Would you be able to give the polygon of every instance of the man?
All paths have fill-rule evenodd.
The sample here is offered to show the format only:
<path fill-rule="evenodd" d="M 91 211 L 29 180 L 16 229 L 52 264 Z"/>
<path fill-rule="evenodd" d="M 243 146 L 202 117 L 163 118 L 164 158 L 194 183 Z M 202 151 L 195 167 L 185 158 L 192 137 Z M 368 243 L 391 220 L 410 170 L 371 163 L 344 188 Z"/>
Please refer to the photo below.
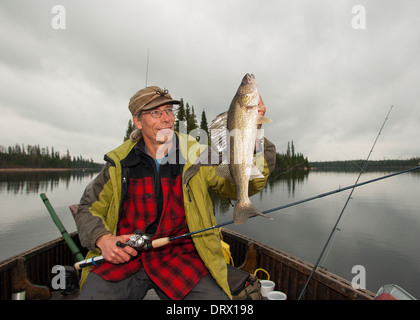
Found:
<path fill-rule="evenodd" d="M 181 133 L 173 133 L 175 119 L 172 107 L 180 102 L 172 99 L 167 91 L 155 86 L 139 90 L 130 100 L 129 107 L 136 128 L 129 140 L 105 156 L 106 163 L 102 171 L 87 187 L 79 205 L 76 222 L 82 245 L 90 250 L 86 258 L 102 254 L 106 262 L 83 270 L 81 280 L 82 289 L 80 299 L 142 299 L 149 289 L 154 288 L 161 299 L 231 299 L 227 276 L 227 269 L 217 229 L 211 230 L 174 241 L 163 247 L 150 249 L 139 252 L 129 246 L 121 247 L 116 245 L 117 241 L 125 243 L 137 229 L 150 235 L 154 239 L 175 236 L 202 229 L 217 224 L 208 190 L 212 188 L 224 197 L 235 198 L 235 189 L 232 183 L 215 174 L 216 165 L 204 160 L 196 151 L 207 150 L 207 146 L 198 148 L 198 142 L 193 138 Z M 264 177 L 250 181 L 250 193 L 254 194 L 264 188 L 269 173 L 273 170 L 275 161 L 275 146 L 266 140 L 264 154 L 265 160 Z"/>

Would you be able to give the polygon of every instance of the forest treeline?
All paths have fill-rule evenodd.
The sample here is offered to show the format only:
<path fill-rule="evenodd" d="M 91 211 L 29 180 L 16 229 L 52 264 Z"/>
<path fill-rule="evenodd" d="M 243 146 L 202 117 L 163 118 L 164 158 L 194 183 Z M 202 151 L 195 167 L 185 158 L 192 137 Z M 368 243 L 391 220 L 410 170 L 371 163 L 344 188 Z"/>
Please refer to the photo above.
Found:
<path fill-rule="evenodd" d="M 42 148 L 38 145 L 21 145 L 17 144 L 6 148 L 2 146 L 0 148 L 0 168 L 63 168 L 67 169 L 90 168 L 101 168 L 103 164 L 94 163 L 93 159 L 88 160 L 81 157 L 81 155 L 71 157 L 69 150 L 67 150 L 66 154 L 61 155 L 60 152 L 55 150 L 54 147 L 43 147 Z"/>
<path fill-rule="evenodd" d="M 395 169 L 402 169 L 414 167 L 420 165 L 420 157 L 413 157 L 413 158 L 402 160 L 369 160 L 366 170 L 373 170 L 377 171 Z M 364 167 L 366 160 L 346 160 L 344 161 L 329 161 L 311 162 L 310 164 L 312 169 L 325 170 L 335 170 L 356 171 L 360 171 Z"/>

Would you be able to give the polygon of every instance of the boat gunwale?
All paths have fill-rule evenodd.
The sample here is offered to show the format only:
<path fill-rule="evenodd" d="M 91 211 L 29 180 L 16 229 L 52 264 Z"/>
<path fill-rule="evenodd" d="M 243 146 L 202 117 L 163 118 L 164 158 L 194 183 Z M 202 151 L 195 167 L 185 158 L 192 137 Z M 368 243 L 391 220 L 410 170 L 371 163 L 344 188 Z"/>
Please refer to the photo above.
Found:
<path fill-rule="evenodd" d="M 307 279 L 313 268 L 313 264 L 291 254 L 231 230 L 223 228 L 222 233 L 224 241 L 228 242 L 233 239 L 231 243 L 231 248 L 242 246 L 240 255 L 239 256 L 233 252 L 236 260 L 243 260 L 239 262 L 245 262 L 245 255 L 250 251 L 248 249 L 252 243 L 258 253 L 258 260 L 270 260 L 267 264 L 274 263 L 283 264 L 291 270 L 286 273 L 300 273 L 298 282 L 292 284 L 293 280 L 287 279 L 284 284 L 280 282 L 284 279 L 276 279 L 277 275 L 273 275 L 273 279 L 277 282 L 279 286 L 287 292 L 287 286 L 303 287 L 303 278 Z M 328 292 L 324 299 L 332 299 L 371 300 L 375 298 L 375 294 L 367 289 L 353 289 L 351 282 L 333 273 L 323 269 L 318 268 L 314 274 L 310 285 L 308 288 L 307 296 L 312 297 L 317 296 L 317 285 L 325 286 L 329 290 L 337 292 L 338 298 Z M 60 246 L 65 248 L 66 256 L 71 258 L 71 253 L 62 237 L 60 237 L 4 260 L 0 262 L 0 269 L 1 277 L 6 277 L 5 274 L 10 273 L 13 268 L 17 266 L 19 260 L 24 260 L 26 266 L 31 269 L 36 259 L 44 253 L 48 254 L 52 250 Z M 71 238 L 77 238 L 77 232 L 70 233 Z M 252 261 L 253 264 L 258 265 L 261 261 Z M 245 270 L 253 274 L 255 270 Z M 28 270 L 29 278 L 31 273 L 32 270 Z M 41 285 L 46 285 L 46 283 L 41 283 Z M 294 293 L 289 298 L 293 298 Z M 272 268 L 278 268 L 278 265 Z M 238 261 L 234 262 L 238 264 Z"/>
<path fill-rule="evenodd" d="M 0 261 L 0 272 L 4 271 L 17 264 L 17 260 L 23 258 L 26 260 L 28 260 L 37 256 L 42 253 L 54 248 L 62 244 L 66 244 L 62 236 L 37 246 L 33 248 L 5 259 L 2 261 Z M 68 234 L 73 238 L 77 238 L 77 231 Z"/>

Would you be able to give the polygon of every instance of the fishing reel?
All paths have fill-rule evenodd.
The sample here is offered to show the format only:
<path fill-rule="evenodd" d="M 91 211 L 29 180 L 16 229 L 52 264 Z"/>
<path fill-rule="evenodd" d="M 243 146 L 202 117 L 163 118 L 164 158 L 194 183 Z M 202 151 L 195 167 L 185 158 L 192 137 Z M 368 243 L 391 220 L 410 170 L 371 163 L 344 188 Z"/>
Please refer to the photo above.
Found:
<path fill-rule="evenodd" d="M 129 239 L 126 243 L 122 243 L 119 241 L 115 244 L 119 247 L 123 248 L 128 245 L 129 246 L 137 250 L 138 251 L 146 250 L 152 248 L 151 235 L 145 233 L 140 230 L 137 229 L 135 232 Z"/>

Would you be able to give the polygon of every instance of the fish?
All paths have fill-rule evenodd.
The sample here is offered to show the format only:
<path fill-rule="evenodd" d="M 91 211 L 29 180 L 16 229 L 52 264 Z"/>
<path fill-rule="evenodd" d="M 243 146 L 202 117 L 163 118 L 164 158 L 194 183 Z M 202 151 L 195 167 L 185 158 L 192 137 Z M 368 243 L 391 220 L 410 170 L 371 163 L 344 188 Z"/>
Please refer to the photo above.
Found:
<path fill-rule="evenodd" d="M 263 214 L 251 202 L 248 195 L 249 181 L 255 178 L 264 178 L 261 172 L 254 164 L 254 152 L 257 133 L 257 125 L 271 122 L 271 120 L 263 116 L 258 114 L 258 105 L 260 101 L 260 96 L 257 83 L 254 75 L 247 73 L 243 78 L 231 103 L 228 111 L 217 116 L 211 123 L 210 128 L 212 143 L 219 152 L 225 150 L 229 157 L 226 162 L 226 157 L 216 170 L 217 175 L 228 179 L 235 185 L 236 193 L 236 201 L 233 214 L 234 218 L 234 224 L 244 224 L 251 216 L 260 215 L 269 218 Z M 225 131 L 226 137 L 220 138 L 224 134 L 222 129 L 226 125 L 227 132 Z M 212 134 L 217 131 L 220 134 Z"/>

